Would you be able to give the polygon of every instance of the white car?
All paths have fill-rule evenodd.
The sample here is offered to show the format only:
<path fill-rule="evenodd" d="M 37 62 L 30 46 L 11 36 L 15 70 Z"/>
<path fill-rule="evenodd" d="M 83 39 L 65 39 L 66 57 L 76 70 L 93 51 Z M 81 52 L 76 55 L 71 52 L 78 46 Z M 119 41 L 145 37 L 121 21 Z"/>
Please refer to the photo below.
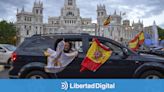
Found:
<path fill-rule="evenodd" d="M 6 44 L 0 44 L 0 63 L 3 64 L 10 64 L 11 62 L 10 63 L 11 59 L 11 56 L 14 50 L 15 52 L 16 48 L 16 47 L 12 45 Z"/>

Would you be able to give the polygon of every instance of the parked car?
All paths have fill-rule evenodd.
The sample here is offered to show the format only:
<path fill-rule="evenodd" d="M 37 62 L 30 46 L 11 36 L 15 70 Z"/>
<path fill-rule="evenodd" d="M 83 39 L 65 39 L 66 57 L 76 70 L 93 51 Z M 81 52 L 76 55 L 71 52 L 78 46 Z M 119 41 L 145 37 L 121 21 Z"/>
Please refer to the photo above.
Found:
<path fill-rule="evenodd" d="M 9 72 L 10 79 L 11 78 L 151 78 L 164 78 L 164 58 L 159 57 L 155 56 L 151 56 L 144 54 L 141 55 L 132 51 L 128 48 L 115 41 L 108 38 L 96 36 L 92 36 L 88 34 L 52 34 L 48 35 L 41 35 L 43 36 L 37 35 L 33 36 L 30 38 L 26 38 L 25 40 L 14 52 L 12 56 L 13 63 L 12 67 Z M 71 46 L 79 51 L 79 52 L 77 57 L 62 71 L 54 74 L 45 72 L 44 66 L 45 67 L 46 66 L 47 58 L 48 57 L 45 57 L 43 53 L 47 48 L 51 48 L 55 50 L 57 43 L 62 39 L 66 39 L 72 42 L 74 46 Z M 87 70 L 83 72 L 80 72 L 81 64 L 82 60 L 84 59 L 92 41 L 92 38 L 97 38 L 100 42 L 108 47 L 113 51 L 111 57 L 95 72 L 94 72 Z"/>
<path fill-rule="evenodd" d="M 164 48 L 162 47 L 153 47 L 155 48 L 151 48 L 150 50 L 140 50 L 139 53 L 144 53 L 151 54 L 159 56 L 164 57 Z"/>
<path fill-rule="evenodd" d="M 0 63 L 3 64 L 11 64 L 11 58 L 12 54 L 16 49 L 16 47 L 12 45 L 8 44 L 0 44 Z"/>

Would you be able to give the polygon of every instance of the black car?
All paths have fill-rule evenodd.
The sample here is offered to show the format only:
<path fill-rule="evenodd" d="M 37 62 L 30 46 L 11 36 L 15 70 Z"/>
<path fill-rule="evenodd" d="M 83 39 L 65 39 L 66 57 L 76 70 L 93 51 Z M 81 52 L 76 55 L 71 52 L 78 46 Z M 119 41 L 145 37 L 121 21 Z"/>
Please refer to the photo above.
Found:
<path fill-rule="evenodd" d="M 13 54 L 12 58 L 13 62 L 13 64 L 9 72 L 10 79 L 11 78 L 164 78 L 164 58 L 145 54 L 141 55 L 132 51 L 126 47 L 120 44 L 119 43 L 108 38 L 96 36 L 92 36 L 88 34 L 51 34 L 49 35 L 36 35 L 29 38 L 26 38 L 24 42 L 19 46 Z M 55 49 L 57 45 L 57 43 L 62 40 L 60 39 L 66 39 L 72 42 L 73 44 L 73 48 L 78 50 L 79 52 L 77 57 L 62 71 L 54 74 L 45 72 L 44 66 L 45 68 L 47 60 L 47 57 L 44 56 L 43 52 L 48 48 Z M 109 60 L 102 65 L 96 72 L 94 72 L 87 70 L 83 72 L 80 72 L 81 64 L 81 63 L 85 57 L 88 50 L 91 44 L 92 40 L 92 38 L 97 38 L 100 42 L 108 47 L 113 51 L 111 56 Z"/>
<path fill-rule="evenodd" d="M 164 51 L 162 50 L 156 50 L 152 49 L 154 50 L 142 50 L 137 52 L 142 53 L 151 54 L 155 55 L 160 56 L 164 58 Z"/>

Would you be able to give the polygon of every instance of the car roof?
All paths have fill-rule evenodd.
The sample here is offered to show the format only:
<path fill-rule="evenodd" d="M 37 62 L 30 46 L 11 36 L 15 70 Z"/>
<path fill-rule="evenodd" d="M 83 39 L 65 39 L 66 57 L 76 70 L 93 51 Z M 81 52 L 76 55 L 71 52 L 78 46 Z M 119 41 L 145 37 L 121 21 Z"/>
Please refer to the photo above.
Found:
<path fill-rule="evenodd" d="M 15 45 L 9 44 L 0 44 L 2 46 L 13 46 Z"/>
<path fill-rule="evenodd" d="M 48 34 L 36 35 L 33 36 L 63 36 L 70 35 L 68 36 L 72 35 L 77 36 L 75 35 L 79 36 L 80 35 L 81 36 L 86 35 L 90 36 L 89 35 L 88 33 L 55 33 L 51 34 Z"/>
<path fill-rule="evenodd" d="M 57 38 L 60 37 L 58 38 L 62 37 L 73 38 L 71 37 L 75 38 L 84 37 L 99 38 L 105 40 L 107 40 L 120 46 L 124 46 L 119 43 L 109 38 L 104 37 L 100 36 L 91 35 L 87 33 L 55 33 L 53 34 L 47 34 L 37 35 L 33 35 L 32 38 L 33 38 L 37 37 L 35 38 L 40 37 L 38 38 L 42 37 L 45 38 L 43 37 L 48 37 L 52 38 L 50 37 L 55 38 Z"/>

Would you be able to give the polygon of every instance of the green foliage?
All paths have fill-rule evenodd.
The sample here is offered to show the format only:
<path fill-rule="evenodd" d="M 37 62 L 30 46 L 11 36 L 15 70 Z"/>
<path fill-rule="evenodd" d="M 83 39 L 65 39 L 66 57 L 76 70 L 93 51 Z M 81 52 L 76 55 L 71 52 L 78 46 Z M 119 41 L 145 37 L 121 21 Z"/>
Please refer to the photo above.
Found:
<path fill-rule="evenodd" d="M 164 40 L 164 29 L 160 28 L 161 27 L 158 27 L 158 31 L 159 37 L 161 40 Z"/>
<path fill-rule="evenodd" d="M 4 21 L 0 21 L 0 44 L 6 44 L 4 43 L 9 44 L 14 44 L 15 46 L 16 42 L 16 29 L 13 23 L 10 22 L 9 24 L 8 22 L 3 20 Z"/>

